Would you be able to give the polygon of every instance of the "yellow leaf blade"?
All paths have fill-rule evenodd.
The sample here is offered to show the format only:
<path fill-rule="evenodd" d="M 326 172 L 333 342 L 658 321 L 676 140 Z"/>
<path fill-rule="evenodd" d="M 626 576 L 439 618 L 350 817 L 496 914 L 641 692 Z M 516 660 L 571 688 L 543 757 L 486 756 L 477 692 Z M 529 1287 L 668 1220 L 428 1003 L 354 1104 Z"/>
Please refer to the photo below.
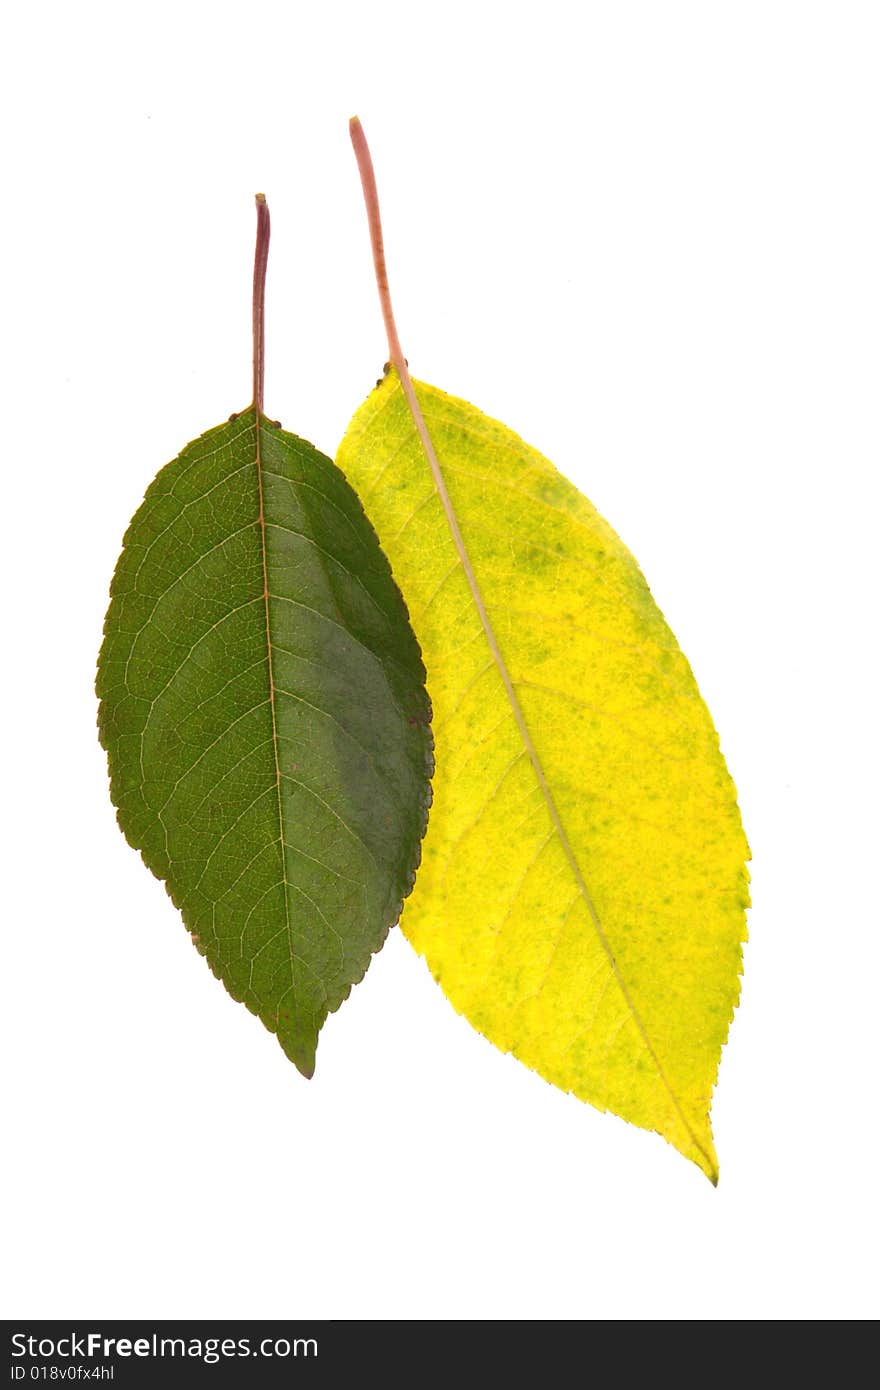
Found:
<path fill-rule="evenodd" d="M 401 587 L 422 648 L 434 710 L 436 765 L 433 805 L 419 877 L 400 924 L 453 1003 L 486 1037 L 565 1090 L 665 1137 L 716 1181 L 717 1165 L 709 1121 L 711 1093 L 738 993 L 748 891 L 747 846 L 715 729 L 689 667 L 628 550 L 585 498 L 545 459 L 511 432 L 466 403 L 419 383 L 416 390 L 467 552 L 463 561 L 396 374 L 392 372 L 354 416 L 337 461 L 362 497 Z M 502 660 L 496 659 L 468 577 L 470 565 Z M 505 668 L 534 750 L 530 756 L 501 667 Z"/>

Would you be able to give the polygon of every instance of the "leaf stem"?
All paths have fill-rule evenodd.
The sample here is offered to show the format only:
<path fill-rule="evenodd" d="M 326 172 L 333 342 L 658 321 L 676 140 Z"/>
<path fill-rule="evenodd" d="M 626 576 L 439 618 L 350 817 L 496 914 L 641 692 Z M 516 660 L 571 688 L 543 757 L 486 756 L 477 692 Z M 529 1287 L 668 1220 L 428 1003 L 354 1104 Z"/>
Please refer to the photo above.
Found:
<path fill-rule="evenodd" d="M 383 235 L 375 174 L 367 141 L 358 117 L 354 116 L 350 119 L 349 129 L 360 175 L 368 220 L 376 280 L 388 342 L 390 359 L 403 380 L 408 374 L 395 322 L 390 294 L 385 256 Z"/>
<path fill-rule="evenodd" d="M 265 195 L 259 192 L 255 197 L 257 213 L 257 225 L 253 285 L 253 403 L 258 417 L 263 414 L 265 363 L 265 288 L 270 236 L 270 217 Z"/>

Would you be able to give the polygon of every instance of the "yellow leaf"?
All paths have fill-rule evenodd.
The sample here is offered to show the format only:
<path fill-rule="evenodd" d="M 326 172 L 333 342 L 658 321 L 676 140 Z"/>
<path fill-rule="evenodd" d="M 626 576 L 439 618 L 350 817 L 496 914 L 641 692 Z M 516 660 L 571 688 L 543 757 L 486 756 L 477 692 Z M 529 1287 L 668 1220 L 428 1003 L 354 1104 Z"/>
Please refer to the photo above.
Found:
<path fill-rule="evenodd" d="M 355 414 L 337 461 L 363 499 L 406 601 L 427 669 L 436 751 L 434 799 L 419 877 L 400 924 L 455 1006 L 487 1038 L 566 1091 L 663 1136 L 718 1181 L 708 1110 L 722 1049 L 737 1000 L 748 891 L 747 852 L 734 789 L 693 675 L 630 553 L 588 501 L 533 448 L 470 405 L 422 384 L 416 392 L 449 497 L 445 504 L 395 370 Z"/>

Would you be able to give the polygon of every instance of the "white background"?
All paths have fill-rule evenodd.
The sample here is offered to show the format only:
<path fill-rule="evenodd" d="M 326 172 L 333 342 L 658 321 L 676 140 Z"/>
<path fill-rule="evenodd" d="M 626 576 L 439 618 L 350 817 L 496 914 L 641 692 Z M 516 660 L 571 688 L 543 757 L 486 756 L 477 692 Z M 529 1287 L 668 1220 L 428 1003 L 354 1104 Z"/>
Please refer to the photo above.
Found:
<path fill-rule="evenodd" d="M 697 3 L 191 4 L 29 4 L 7 20 L 3 73 L 3 635 L 4 1059 L 11 1072 L 4 1157 L 6 1316 L 732 1319 L 863 1318 L 875 1313 L 878 956 L 876 735 L 878 376 L 880 365 L 878 9 L 870 4 Z M 117 832 L 95 731 L 94 667 L 109 582 L 123 530 L 154 473 L 189 440 L 249 401 L 249 313 L 254 191 L 268 193 L 275 231 L 269 274 L 268 411 L 330 453 L 386 357 L 347 118 L 361 114 L 380 178 L 399 326 L 414 373 L 470 400 L 526 436 L 581 486 L 631 546 L 692 663 L 721 733 L 752 845 L 754 901 L 744 987 L 713 1110 L 722 1174 L 718 1191 L 662 1141 L 564 1096 L 481 1039 L 451 1008 L 398 932 L 322 1037 L 315 1080 L 304 1082 L 266 1031 L 208 973 L 164 892 Z"/>

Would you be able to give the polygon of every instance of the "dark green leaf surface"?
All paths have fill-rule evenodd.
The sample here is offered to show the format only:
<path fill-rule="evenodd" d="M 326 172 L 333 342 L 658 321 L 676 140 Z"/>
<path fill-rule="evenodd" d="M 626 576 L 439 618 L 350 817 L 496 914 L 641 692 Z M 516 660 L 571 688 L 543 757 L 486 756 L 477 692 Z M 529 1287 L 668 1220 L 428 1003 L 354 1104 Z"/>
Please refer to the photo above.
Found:
<path fill-rule="evenodd" d="M 98 673 L 100 739 L 108 753 L 113 798 L 124 834 L 167 887 L 199 949 L 230 992 L 262 1019 L 303 1074 L 313 1073 L 318 1029 L 363 975 L 412 886 L 429 805 L 432 746 L 421 656 L 390 569 L 355 494 L 333 463 L 310 446 L 250 410 L 196 440 L 158 474 L 131 524 L 113 582 Z"/>

